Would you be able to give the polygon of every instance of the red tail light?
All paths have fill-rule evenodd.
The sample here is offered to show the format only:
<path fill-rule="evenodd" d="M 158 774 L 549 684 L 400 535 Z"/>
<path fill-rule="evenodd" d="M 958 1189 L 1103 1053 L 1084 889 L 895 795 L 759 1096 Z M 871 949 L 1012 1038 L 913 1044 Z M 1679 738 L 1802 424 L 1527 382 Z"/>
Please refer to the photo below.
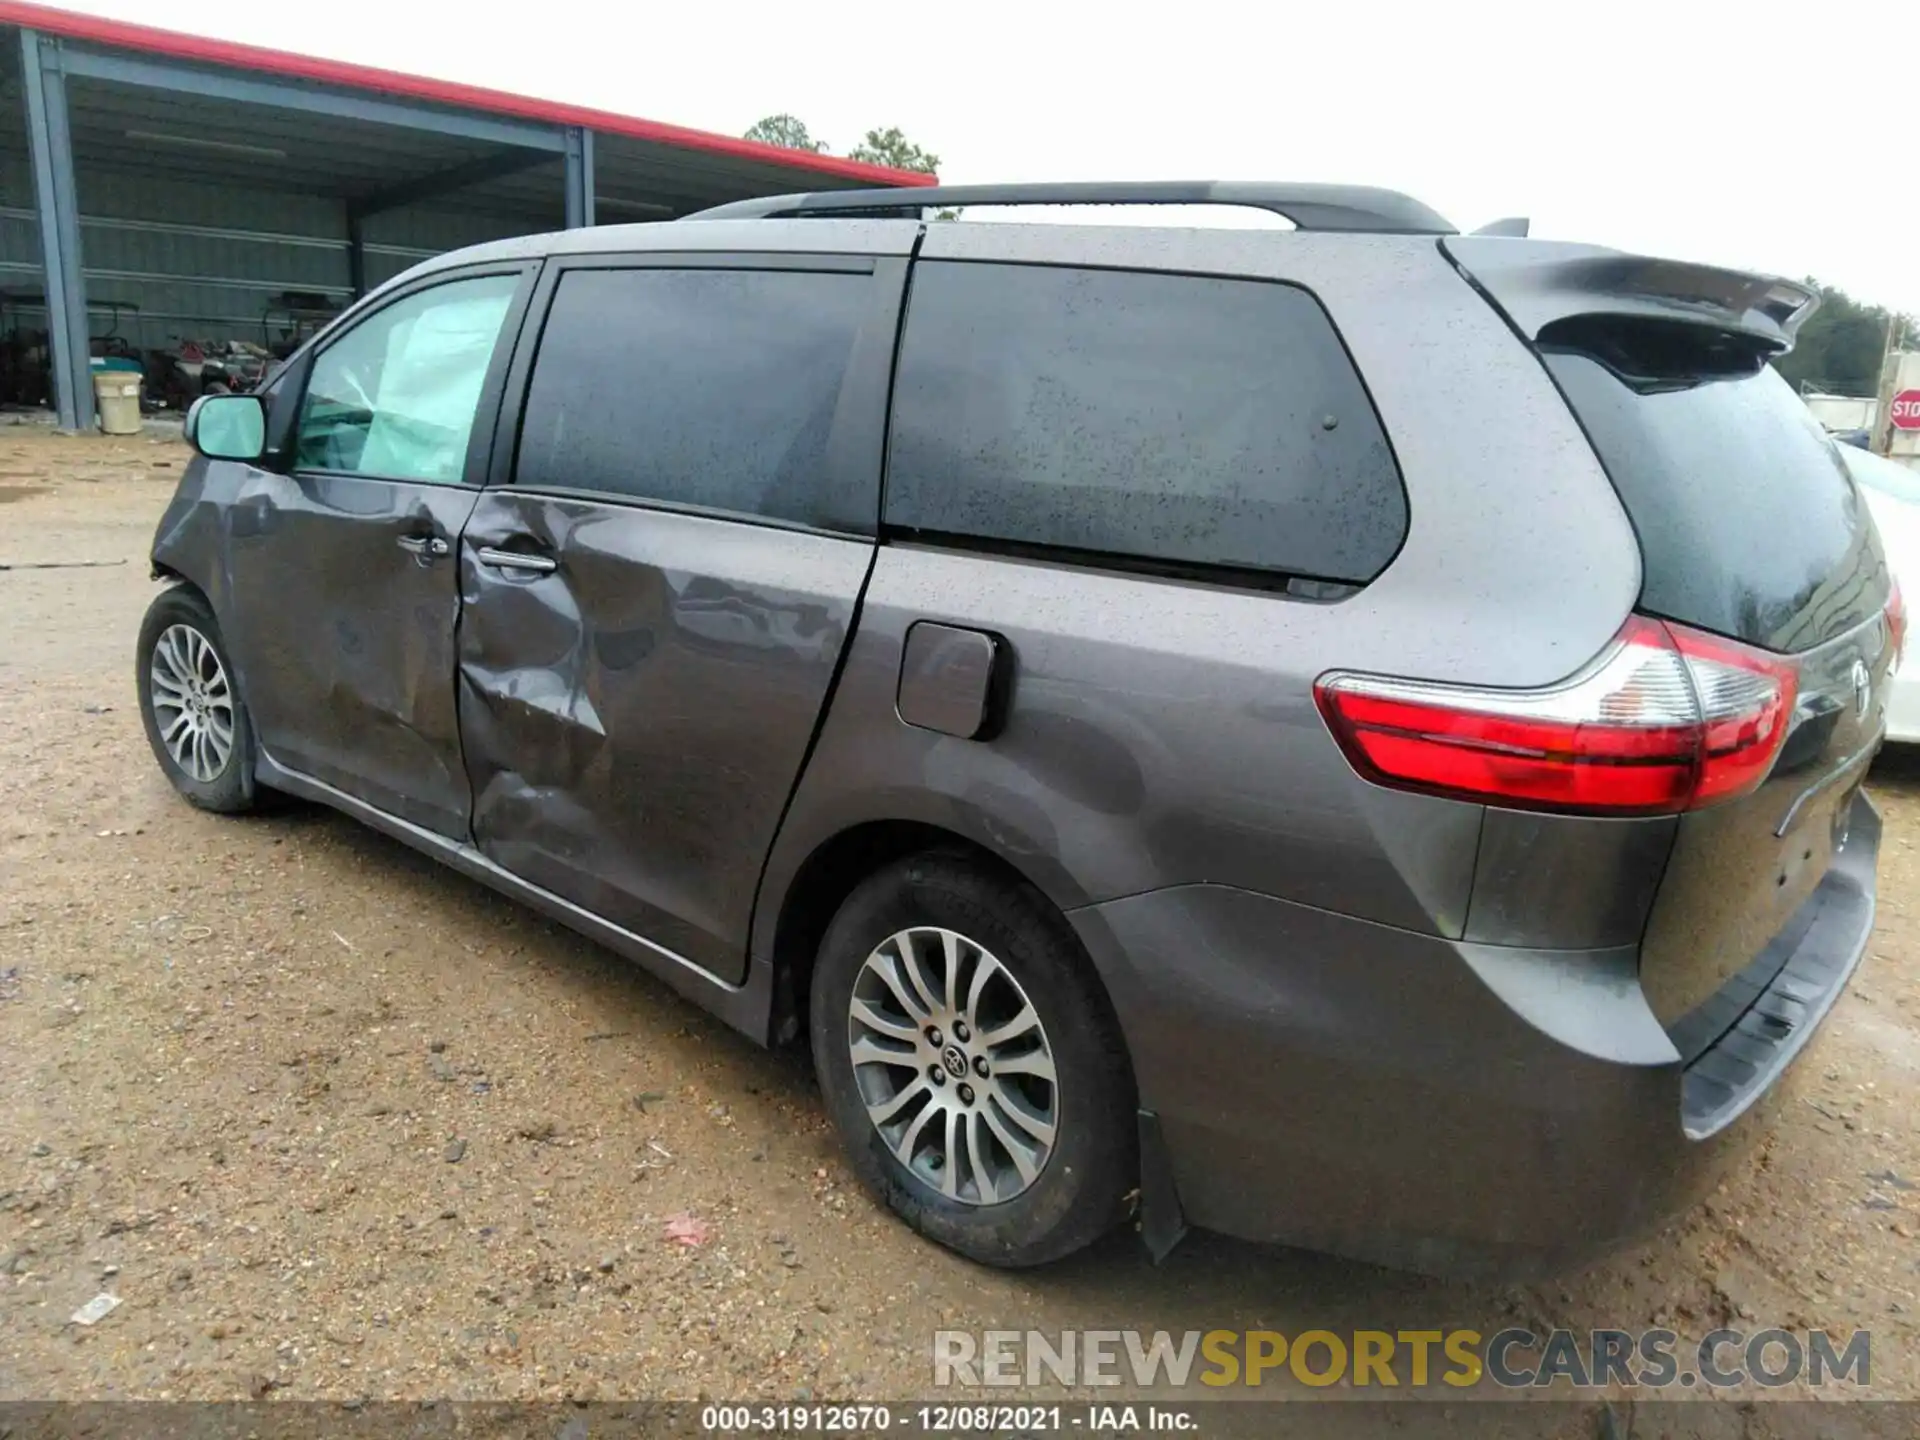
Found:
<path fill-rule="evenodd" d="M 1907 631 L 1907 615 L 1901 590 L 1897 579 L 1891 582 L 1886 611 L 1893 654 L 1892 665 L 1897 669 L 1904 656 L 1904 643 Z"/>
<path fill-rule="evenodd" d="M 1795 699 L 1796 675 L 1792 667 L 1761 651 L 1670 623 L 1633 615 L 1600 658 L 1572 680 L 1535 691 L 1483 689 L 1345 673 L 1323 675 L 1314 692 L 1325 719 L 1357 772 L 1377 783 L 1521 808 L 1608 814 L 1674 813 L 1747 792 L 1765 779 L 1784 739 Z"/>

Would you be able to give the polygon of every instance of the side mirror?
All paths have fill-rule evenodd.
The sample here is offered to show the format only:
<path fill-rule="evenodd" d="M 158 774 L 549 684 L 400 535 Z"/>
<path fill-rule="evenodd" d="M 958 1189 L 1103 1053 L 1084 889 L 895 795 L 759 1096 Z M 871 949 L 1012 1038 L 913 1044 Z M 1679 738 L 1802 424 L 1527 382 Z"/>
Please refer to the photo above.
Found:
<path fill-rule="evenodd" d="M 184 423 L 184 439 L 197 451 L 208 458 L 251 463 L 259 460 L 264 452 L 266 433 L 265 407 L 256 395 L 248 394 L 201 395 L 190 407 Z"/>

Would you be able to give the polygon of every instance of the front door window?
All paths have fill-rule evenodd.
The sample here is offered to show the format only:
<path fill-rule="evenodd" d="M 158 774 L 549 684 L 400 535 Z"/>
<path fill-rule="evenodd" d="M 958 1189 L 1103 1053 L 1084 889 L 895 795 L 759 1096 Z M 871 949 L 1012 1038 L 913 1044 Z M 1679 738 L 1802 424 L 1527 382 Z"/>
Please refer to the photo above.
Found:
<path fill-rule="evenodd" d="M 327 347 L 315 360 L 299 419 L 296 464 L 302 470 L 352 474 L 392 480 L 450 484 L 461 482 L 479 399 L 500 329 L 521 277 L 500 275 L 453 281 L 406 297 L 380 310 Z"/>

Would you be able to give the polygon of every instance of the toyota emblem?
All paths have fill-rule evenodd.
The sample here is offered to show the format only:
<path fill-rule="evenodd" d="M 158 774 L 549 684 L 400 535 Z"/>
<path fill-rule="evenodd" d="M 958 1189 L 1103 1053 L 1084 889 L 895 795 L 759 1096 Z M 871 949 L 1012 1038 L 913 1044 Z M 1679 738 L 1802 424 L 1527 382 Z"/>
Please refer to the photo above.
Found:
<path fill-rule="evenodd" d="M 1854 693 L 1854 702 L 1857 717 L 1863 721 L 1867 716 L 1872 702 L 1872 679 L 1870 671 L 1863 661 L 1856 660 L 1853 665 L 1851 675 Z"/>

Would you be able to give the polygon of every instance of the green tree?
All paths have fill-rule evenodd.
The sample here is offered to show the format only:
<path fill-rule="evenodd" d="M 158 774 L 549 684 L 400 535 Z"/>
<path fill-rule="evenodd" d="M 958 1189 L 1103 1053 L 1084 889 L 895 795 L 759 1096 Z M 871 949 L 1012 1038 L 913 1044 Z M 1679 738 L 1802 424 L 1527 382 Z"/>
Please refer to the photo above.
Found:
<path fill-rule="evenodd" d="M 869 129 L 861 143 L 849 153 L 851 159 L 901 170 L 933 174 L 938 170 L 939 157 L 908 140 L 897 126 L 883 129 Z"/>
<path fill-rule="evenodd" d="M 1825 286 L 1810 278 L 1806 283 L 1818 289 L 1822 298 L 1819 306 L 1800 328 L 1794 349 L 1776 362 L 1776 369 L 1794 386 L 1853 396 L 1873 396 L 1877 390 L 1890 315 L 1887 309 L 1858 302 L 1836 287 Z M 1913 333 L 1913 319 L 1907 316 L 1905 333 Z"/>
<path fill-rule="evenodd" d="M 804 122 L 791 114 L 779 113 L 762 118 L 746 131 L 743 138 L 790 149 L 821 153 L 828 150 L 826 143 L 813 138 Z"/>

